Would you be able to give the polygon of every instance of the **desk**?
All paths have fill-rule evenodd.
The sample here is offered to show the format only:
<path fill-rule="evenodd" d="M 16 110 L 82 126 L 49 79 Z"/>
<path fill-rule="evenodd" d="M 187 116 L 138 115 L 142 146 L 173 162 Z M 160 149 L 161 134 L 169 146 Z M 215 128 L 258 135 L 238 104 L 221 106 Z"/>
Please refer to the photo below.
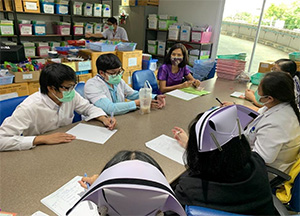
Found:
<path fill-rule="evenodd" d="M 202 83 L 206 90 L 211 91 L 211 94 L 196 98 L 190 101 L 186 101 L 170 96 L 166 97 L 167 105 L 163 110 L 153 110 L 150 114 L 142 115 L 137 111 L 116 117 L 118 123 L 117 132 L 103 145 L 76 140 L 66 144 L 39 146 L 31 150 L 0 153 L 1 178 L 0 182 L 1 186 L 0 208 L 4 211 L 15 212 L 21 215 L 30 215 L 39 210 L 51 215 L 55 214 L 40 202 L 40 200 L 56 190 L 73 178 L 74 176 L 86 173 L 90 176 L 101 171 L 105 164 L 120 150 L 138 150 L 146 152 L 154 158 L 161 166 L 169 182 L 173 181 L 185 171 L 185 167 L 145 147 L 145 142 L 149 141 L 162 134 L 165 134 L 172 137 L 171 129 L 175 126 L 177 126 L 187 129 L 189 123 L 197 114 L 217 105 L 216 97 L 223 101 L 234 101 L 238 103 L 251 104 L 243 100 L 229 97 L 231 92 L 238 91 L 244 91 L 247 85 L 234 81 L 229 81 L 215 78 Z M 56 131 L 65 132 L 75 125 L 69 125 L 69 126 L 57 129 Z M 100 124 L 96 121 L 90 121 L 89 124 Z"/>

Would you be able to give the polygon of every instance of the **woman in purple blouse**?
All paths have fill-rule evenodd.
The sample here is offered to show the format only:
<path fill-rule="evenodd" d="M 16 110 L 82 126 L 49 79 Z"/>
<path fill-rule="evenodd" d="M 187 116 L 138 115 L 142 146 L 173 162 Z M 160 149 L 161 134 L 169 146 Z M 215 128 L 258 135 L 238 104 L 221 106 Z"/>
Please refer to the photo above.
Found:
<path fill-rule="evenodd" d="M 201 84 L 199 80 L 194 79 L 186 65 L 188 61 L 187 50 L 183 44 L 179 43 L 173 45 L 168 53 L 165 58 L 164 63 L 159 69 L 158 72 L 157 77 L 159 81 L 159 87 L 161 93 L 165 93 L 173 90 L 178 89 L 186 88 L 192 86 L 197 87 Z M 183 82 L 183 78 L 186 78 L 187 81 Z"/>

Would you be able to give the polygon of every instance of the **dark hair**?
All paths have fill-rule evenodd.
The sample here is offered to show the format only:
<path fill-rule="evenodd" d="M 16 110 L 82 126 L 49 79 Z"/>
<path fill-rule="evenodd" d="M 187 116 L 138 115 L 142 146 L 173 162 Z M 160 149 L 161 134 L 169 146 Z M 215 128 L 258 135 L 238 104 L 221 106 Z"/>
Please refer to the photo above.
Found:
<path fill-rule="evenodd" d="M 117 19 L 113 17 L 111 17 L 107 19 L 107 22 L 111 22 L 113 24 L 117 24 Z"/>
<path fill-rule="evenodd" d="M 281 102 L 286 102 L 290 103 L 291 107 L 292 107 L 298 119 L 298 120 L 300 124 L 300 117 L 299 110 L 296 104 L 295 99 L 294 86 L 294 82 L 290 74 L 288 74 L 284 72 L 273 72 L 265 75 L 260 84 L 263 94 L 266 95 L 271 96 Z"/>
<path fill-rule="evenodd" d="M 187 147 L 185 152 L 187 160 L 187 167 L 190 172 L 194 175 L 200 175 L 202 179 L 209 180 L 209 181 L 226 182 L 231 181 L 230 179 L 235 179 L 239 172 L 249 163 L 251 155 L 251 151 L 249 143 L 243 134 L 240 140 L 239 137 L 235 137 L 228 142 L 222 146 L 222 151 L 216 150 L 205 152 L 199 152 L 197 145 L 197 135 L 195 129 L 196 124 L 203 114 L 204 113 L 200 113 L 190 124 L 189 129 L 189 138 Z"/>
<path fill-rule="evenodd" d="M 183 61 L 177 66 L 181 68 L 187 65 L 188 61 L 188 56 L 186 47 L 182 44 L 180 43 L 178 43 L 176 44 L 171 47 L 164 60 L 164 64 L 172 64 L 171 61 L 171 55 L 174 50 L 179 48 L 179 50 L 180 48 L 183 54 Z"/>
<path fill-rule="evenodd" d="M 105 166 L 101 172 L 102 172 L 106 169 L 120 162 L 130 160 L 138 160 L 143 161 L 149 163 L 159 169 L 162 174 L 164 175 L 164 173 L 159 165 L 152 157 L 147 154 L 143 152 L 137 151 L 131 151 L 125 150 L 117 153 Z"/>
<path fill-rule="evenodd" d="M 111 69 L 115 69 L 121 67 L 122 65 L 121 61 L 120 60 L 116 55 L 112 54 L 102 54 L 104 55 L 100 55 L 96 61 L 96 65 L 98 73 L 99 73 L 100 70 L 104 72 Z"/>
<path fill-rule="evenodd" d="M 76 83 L 76 75 L 73 69 L 70 67 L 66 65 L 58 63 L 53 63 L 46 65 L 41 72 L 39 80 L 41 92 L 43 94 L 48 94 L 48 86 L 52 86 L 56 88 L 58 90 L 61 86 L 64 81 L 72 81 Z"/>
<path fill-rule="evenodd" d="M 275 61 L 275 65 L 276 64 L 280 67 L 281 71 L 289 73 L 293 78 L 296 74 L 297 70 L 297 65 L 293 60 L 287 59 L 278 59 L 280 60 Z"/>

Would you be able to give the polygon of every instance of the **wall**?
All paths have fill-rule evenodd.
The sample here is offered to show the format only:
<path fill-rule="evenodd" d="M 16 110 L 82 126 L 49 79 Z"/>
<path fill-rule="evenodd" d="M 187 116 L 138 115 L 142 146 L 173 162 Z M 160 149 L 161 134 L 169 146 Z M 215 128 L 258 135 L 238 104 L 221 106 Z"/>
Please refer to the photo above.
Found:
<path fill-rule="evenodd" d="M 261 29 L 258 42 L 268 46 L 270 46 L 287 53 L 296 51 L 300 51 L 300 33 L 289 30 L 278 29 L 270 27 L 263 26 Z M 254 41 L 256 34 L 257 30 L 257 26 L 251 24 L 247 24 L 235 22 L 224 21 L 222 24 L 222 34 L 224 34 L 244 39 Z"/>
<path fill-rule="evenodd" d="M 212 26 L 213 32 L 211 42 L 213 42 L 213 47 L 212 58 L 215 58 L 217 50 L 220 32 L 225 0 L 160 0 L 158 10 L 159 14 L 163 14 L 174 15 L 178 17 L 179 23 L 187 22 L 191 23 L 195 25 L 203 25 L 207 24 Z"/>

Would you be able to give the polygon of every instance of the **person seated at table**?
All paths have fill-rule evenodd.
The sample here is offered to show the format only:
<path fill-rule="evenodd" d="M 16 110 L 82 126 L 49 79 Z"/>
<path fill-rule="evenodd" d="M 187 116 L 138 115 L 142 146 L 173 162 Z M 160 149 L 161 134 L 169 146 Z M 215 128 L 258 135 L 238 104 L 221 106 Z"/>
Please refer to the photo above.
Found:
<path fill-rule="evenodd" d="M 280 59 L 276 61 L 275 61 L 274 65 L 271 71 L 272 72 L 276 71 L 289 73 L 293 78 L 295 87 L 294 86 L 294 90 L 296 102 L 297 105 L 300 110 L 300 72 L 297 71 L 297 65 L 293 60 L 287 59 Z M 250 89 L 247 89 L 245 92 L 245 99 L 246 99 L 250 101 L 256 106 L 260 108 L 261 107 L 263 107 L 263 103 L 262 105 L 258 100 L 257 101 L 258 95 L 257 91 L 254 91 Z"/>
<path fill-rule="evenodd" d="M 196 88 L 200 86 L 200 81 L 194 78 L 190 72 L 187 66 L 188 61 L 188 57 L 187 50 L 183 44 L 177 43 L 171 47 L 164 60 L 164 64 L 160 67 L 158 71 L 157 78 L 159 81 L 159 88 L 161 93 L 171 92 L 172 90 L 186 88 L 192 86 Z M 186 79 L 186 81 L 182 80 Z"/>
<path fill-rule="evenodd" d="M 112 54 L 104 54 L 99 56 L 96 63 L 98 74 L 94 77 L 90 79 L 86 82 L 84 90 L 85 96 L 90 102 L 96 106 L 101 108 L 108 114 L 114 113 L 116 115 L 124 114 L 137 109 L 140 105 L 139 92 L 135 90 L 128 86 L 122 78 L 124 71 L 122 67 L 122 63 L 116 55 Z M 160 109 L 165 106 L 165 95 L 160 95 L 152 94 L 152 101 L 151 108 L 155 108 Z M 126 98 L 132 101 L 125 101 Z"/>
<path fill-rule="evenodd" d="M 40 85 L 40 91 L 28 96 L 16 109 L 10 117 L 6 118 L 0 127 L 0 151 L 19 150 L 27 150 L 41 144 L 57 144 L 70 142 L 76 138 L 75 136 L 65 133 L 57 132 L 46 135 L 42 135 L 45 133 L 67 125 L 71 124 L 74 116 L 74 110 L 78 113 L 87 116 L 86 121 L 93 119 L 97 119 L 110 129 L 114 128 L 117 120 L 108 118 L 103 110 L 90 104 L 87 100 L 83 98 L 74 90 L 76 83 L 76 74 L 72 68 L 63 64 L 53 63 L 45 66 L 40 75 L 39 81 Z"/>
<path fill-rule="evenodd" d="M 174 137 L 182 147 L 186 149 L 184 154 L 186 163 L 187 171 L 180 178 L 174 190 L 177 198 L 182 205 L 192 205 L 205 207 L 233 213 L 252 215 L 274 215 L 276 211 L 273 205 L 271 190 L 264 161 L 256 152 L 251 152 L 250 146 L 243 132 L 243 117 L 238 116 L 239 111 L 237 106 L 233 106 L 214 109 L 198 115 L 190 124 L 188 136 L 182 128 L 176 127 L 172 130 Z"/>
<path fill-rule="evenodd" d="M 91 33 L 86 33 L 85 36 L 87 38 L 93 37 L 100 38 L 105 38 L 108 40 L 115 40 L 125 42 L 129 41 L 128 40 L 128 38 L 126 30 L 122 27 L 119 27 L 117 24 L 117 19 L 113 17 L 109 17 L 107 21 L 107 25 L 110 27 L 107 29 L 103 31 L 105 32 L 93 34 Z"/>
<path fill-rule="evenodd" d="M 294 82 L 292 78 L 288 73 L 282 72 L 273 72 L 265 75 L 265 76 L 261 81 L 258 87 L 258 101 L 265 105 L 258 110 L 259 116 L 248 125 L 245 135 L 248 139 L 254 151 L 258 153 L 264 160 L 266 164 L 288 174 L 292 166 L 296 161 L 297 156 L 300 152 L 300 117 L 299 110 L 295 102 L 294 86 Z M 224 106 L 230 105 L 233 103 L 224 101 Z"/>
<path fill-rule="evenodd" d="M 136 151 L 129 151 L 125 150 L 117 153 L 104 167 L 100 174 L 96 174 L 91 177 L 83 177 L 79 182 L 82 187 L 86 189 L 89 189 L 78 202 L 77 204 L 86 199 L 90 200 L 97 204 L 100 211 L 101 215 L 164 215 L 164 213 L 178 213 L 175 215 L 186 215 L 184 210 L 175 197 L 174 193 L 158 163 L 150 156 L 144 152 Z"/>

